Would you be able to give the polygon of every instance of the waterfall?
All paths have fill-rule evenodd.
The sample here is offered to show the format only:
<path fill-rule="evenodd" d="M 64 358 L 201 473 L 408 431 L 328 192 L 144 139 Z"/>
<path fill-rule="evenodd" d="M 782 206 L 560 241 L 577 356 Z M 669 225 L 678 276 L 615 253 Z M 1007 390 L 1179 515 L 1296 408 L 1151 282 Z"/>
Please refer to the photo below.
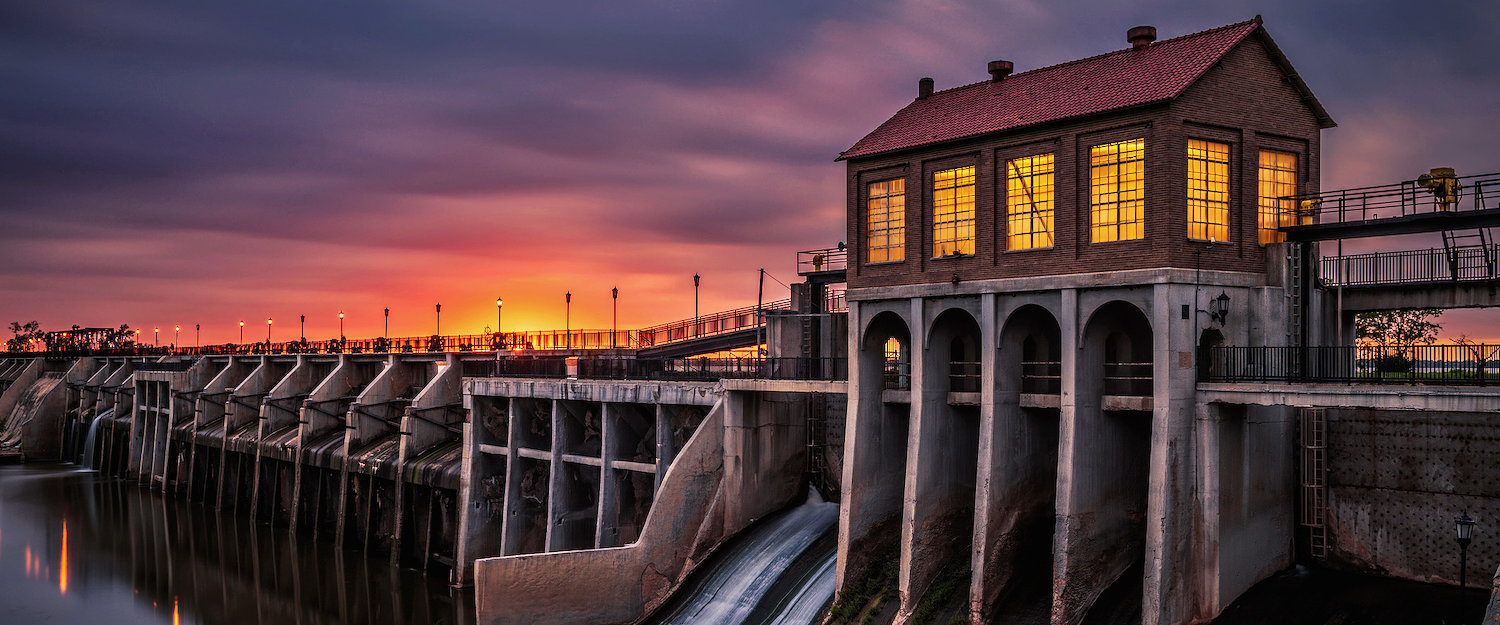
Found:
<path fill-rule="evenodd" d="M 834 543 L 830 538 L 836 530 L 839 505 L 824 501 L 813 492 L 804 504 L 752 527 L 743 535 L 714 555 L 694 575 L 695 579 L 684 586 L 649 622 L 664 625 L 703 623 L 742 625 L 753 623 L 772 623 L 782 625 L 808 625 L 831 599 L 834 589 Z"/>
<path fill-rule="evenodd" d="M 81 463 L 86 469 L 94 469 L 95 455 L 95 451 L 98 429 L 104 419 L 106 413 L 112 415 L 113 410 L 108 410 L 103 414 L 97 416 L 92 420 L 86 437 L 82 454 Z"/>

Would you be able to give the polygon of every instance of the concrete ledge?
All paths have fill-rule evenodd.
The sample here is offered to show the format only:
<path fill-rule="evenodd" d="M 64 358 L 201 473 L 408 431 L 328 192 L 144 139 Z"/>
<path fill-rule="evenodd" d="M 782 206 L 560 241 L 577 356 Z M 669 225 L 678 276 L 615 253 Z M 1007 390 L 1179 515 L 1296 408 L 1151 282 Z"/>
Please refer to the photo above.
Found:
<path fill-rule="evenodd" d="M 882 403 L 910 404 L 910 390 L 890 389 L 882 390 Z"/>
<path fill-rule="evenodd" d="M 1057 409 L 1061 407 L 1060 394 L 1037 394 L 1021 393 L 1019 399 L 1019 406 L 1025 408 L 1050 408 Z"/>
<path fill-rule="evenodd" d="M 1152 412 L 1154 404 L 1152 396 L 1126 396 L 1104 395 L 1101 404 L 1102 410 L 1109 411 L 1131 411 Z"/>
<path fill-rule="evenodd" d="M 1500 387 L 1470 387 L 1414 385 L 1373 385 L 1282 383 L 1201 383 L 1197 385 L 1199 403 L 1215 403 L 1316 408 L 1357 408 L 1465 412 L 1489 412 L 1500 410 Z"/>
<path fill-rule="evenodd" d="M 666 382 L 599 380 L 570 380 L 527 378 L 465 378 L 463 392 L 468 395 L 624 403 L 663 404 L 711 406 L 719 399 L 719 384 L 715 382 Z"/>
<path fill-rule="evenodd" d="M 1014 294 L 1023 292 L 1078 288 L 1132 286 L 1151 284 L 1193 284 L 1202 283 L 1236 287 L 1266 287 L 1267 276 L 1263 273 L 1229 272 L 1204 270 L 1198 277 L 1192 269 L 1160 268 L 1112 272 L 1103 272 L 965 281 L 955 286 L 947 283 L 877 287 L 851 288 L 845 293 L 848 301 L 865 301 L 921 297 L 945 297 L 994 293 Z"/>
<path fill-rule="evenodd" d="M 848 381 L 800 380 L 735 379 L 723 379 L 722 384 L 724 389 L 733 391 L 776 392 L 818 393 L 848 394 Z"/>

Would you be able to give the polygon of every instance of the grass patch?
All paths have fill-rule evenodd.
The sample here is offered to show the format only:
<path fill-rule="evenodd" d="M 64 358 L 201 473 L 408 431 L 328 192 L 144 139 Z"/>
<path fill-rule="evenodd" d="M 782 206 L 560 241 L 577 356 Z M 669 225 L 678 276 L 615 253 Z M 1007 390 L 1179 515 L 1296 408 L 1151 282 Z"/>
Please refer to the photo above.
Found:
<path fill-rule="evenodd" d="M 924 594 L 913 613 L 911 623 L 915 625 L 927 625 L 936 613 L 947 607 L 959 591 L 968 589 L 971 575 L 970 564 L 967 558 L 956 558 L 942 569 Z M 967 610 L 961 610 L 952 623 L 967 623 Z"/>
<path fill-rule="evenodd" d="M 864 576 L 855 583 L 847 587 L 831 610 L 826 625 L 848 625 L 860 616 L 859 625 L 868 625 L 886 601 L 896 597 L 899 572 L 899 547 L 893 544 L 879 554 Z"/>

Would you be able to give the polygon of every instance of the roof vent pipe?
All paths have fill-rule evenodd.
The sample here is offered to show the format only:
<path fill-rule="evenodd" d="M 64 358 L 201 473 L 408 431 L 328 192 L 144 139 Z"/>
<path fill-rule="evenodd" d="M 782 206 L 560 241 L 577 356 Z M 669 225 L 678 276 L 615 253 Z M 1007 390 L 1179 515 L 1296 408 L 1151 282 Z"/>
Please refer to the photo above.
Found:
<path fill-rule="evenodd" d="M 1157 35 L 1156 30 L 1153 26 L 1138 26 L 1128 30 L 1127 35 L 1127 39 L 1134 49 L 1138 50 L 1146 47 L 1156 40 Z"/>
<path fill-rule="evenodd" d="M 919 88 L 918 99 L 924 99 L 932 95 L 934 88 L 934 80 L 930 77 L 924 77 L 919 80 Z"/>
<path fill-rule="evenodd" d="M 992 82 L 998 82 L 1013 72 L 1013 62 L 1005 60 L 996 60 L 988 63 L 988 73 L 990 74 Z"/>

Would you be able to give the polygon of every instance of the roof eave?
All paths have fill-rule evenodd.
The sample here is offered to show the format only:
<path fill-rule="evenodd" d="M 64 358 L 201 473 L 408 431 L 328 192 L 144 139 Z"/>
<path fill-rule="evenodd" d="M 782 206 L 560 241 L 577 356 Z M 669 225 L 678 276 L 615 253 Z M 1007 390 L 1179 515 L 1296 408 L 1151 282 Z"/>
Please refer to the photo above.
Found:
<path fill-rule="evenodd" d="M 1304 104 L 1308 106 L 1318 120 L 1320 128 L 1325 129 L 1336 127 L 1336 123 L 1292 65 L 1290 61 L 1271 37 L 1262 24 L 1251 33 L 1256 36 L 1269 53 L 1273 61 L 1279 65 L 1292 85 L 1299 93 Z"/>

